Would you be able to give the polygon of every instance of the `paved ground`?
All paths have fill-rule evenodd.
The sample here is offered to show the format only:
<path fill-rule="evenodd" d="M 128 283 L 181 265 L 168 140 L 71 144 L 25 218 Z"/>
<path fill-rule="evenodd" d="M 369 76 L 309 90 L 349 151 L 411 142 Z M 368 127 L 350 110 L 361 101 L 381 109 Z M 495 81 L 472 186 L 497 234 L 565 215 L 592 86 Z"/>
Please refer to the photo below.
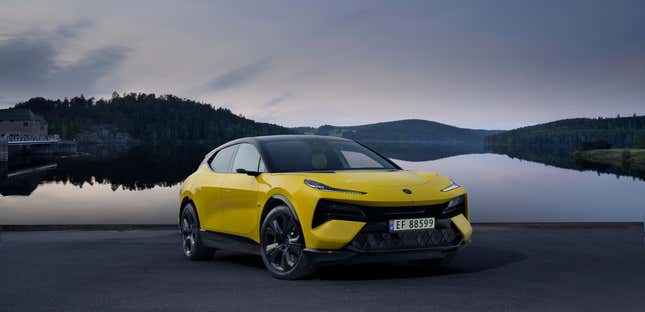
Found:
<path fill-rule="evenodd" d="M 175 231 L 164 230 L 4 232 L 0 244 L 0 311 L 26 311 L 37 310 L 82 311 L 106 310 L 135 311 L 155 310 L 186 311 L 274 310 L 299 311 L 340 310 L 427 311 L 548 311 L 552 310 L 603 311 L 645 311 L 645 246 L 642 226 L 629 225 L 602 227 L 576 226 L 476 226 L 473 245 L 461 253 L 451 265 L 443 268 L 432 268 L 416 264 L 345 266 L 326 269 L 314 279 L 305 281 L 281 281 L 273 279 L 264 270 L 258 257 L 222 252 L 209 262 L 189 262 L 182 257 Z"/>

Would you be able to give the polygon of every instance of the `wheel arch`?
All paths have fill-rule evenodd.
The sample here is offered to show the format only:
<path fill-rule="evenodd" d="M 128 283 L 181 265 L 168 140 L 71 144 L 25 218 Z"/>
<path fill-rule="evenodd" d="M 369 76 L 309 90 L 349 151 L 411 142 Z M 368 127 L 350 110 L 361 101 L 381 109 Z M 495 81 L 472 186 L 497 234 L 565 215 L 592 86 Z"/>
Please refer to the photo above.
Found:
<path fill-rule="evenodd" d="M 269 197 L 264 206 L 259 220 L 259 224 L 262 224 L 266 216 L 273 208 L 282 204 L 287 206 L 297 221 L 300 222 L 296 210 L 291 202 L 283 195 L 276 194 Z"/>
<path fill-rule="evenodd" d="M 178 224 L 180 224 L 183 211 L 187 204 L 192 204 L 195 208 L 195 213 L 198 221 L 199 223 L 199 218 L 195 204 L 191 198 L 189 197 L 191 196 L 184 196 L 182 200 L 179 208 L 178 217 Z"/>

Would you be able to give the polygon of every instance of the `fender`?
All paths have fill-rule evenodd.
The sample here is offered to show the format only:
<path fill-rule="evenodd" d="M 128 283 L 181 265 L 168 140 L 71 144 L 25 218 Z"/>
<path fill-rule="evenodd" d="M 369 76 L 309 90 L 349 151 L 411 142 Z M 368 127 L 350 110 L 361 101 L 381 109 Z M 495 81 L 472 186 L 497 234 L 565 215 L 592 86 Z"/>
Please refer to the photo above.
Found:
<path fill-rule="evenodd" d="M 290 201 L 284 196 L 279 194 L 274 194 L 276 195 L 273 195 L 269 198 L 279 200 L 285 203 L 296 219 L 296 221 L 300 222 L 298 215 L 294 207 Z M 263 218 L 265 214 L 263 212 Z"/>

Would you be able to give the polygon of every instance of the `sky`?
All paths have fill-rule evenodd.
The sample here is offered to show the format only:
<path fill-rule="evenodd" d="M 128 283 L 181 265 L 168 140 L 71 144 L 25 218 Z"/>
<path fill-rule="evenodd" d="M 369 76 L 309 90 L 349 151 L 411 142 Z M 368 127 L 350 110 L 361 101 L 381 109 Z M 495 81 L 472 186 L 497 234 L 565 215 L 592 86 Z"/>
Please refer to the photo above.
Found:
<path fill-rule="evenodd" d="M 0 0 L 0 109 L 37 96 L 59 98 L 80 95 L 109 98 L 113 91 L 171 94 L 227 108 L 248 118 L 287 126 L 352 125 L 411 118 L 432 120 L 462 127 L 492 129 L 508 129 L 565 118 L 645 114 L 645 1 L 527 1 L 519 0 L 497 1 L 353 1 L 301 0 L 279 1 L 157 1 L 64 1 Z"/>

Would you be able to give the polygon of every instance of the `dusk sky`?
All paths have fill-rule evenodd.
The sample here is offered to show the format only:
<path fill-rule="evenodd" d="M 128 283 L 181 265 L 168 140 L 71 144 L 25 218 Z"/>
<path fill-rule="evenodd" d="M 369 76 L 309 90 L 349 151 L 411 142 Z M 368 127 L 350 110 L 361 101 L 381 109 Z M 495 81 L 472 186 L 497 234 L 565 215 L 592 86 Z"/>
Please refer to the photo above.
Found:
<path fill-rule="evenodd" d="M 645 114 L 645 1 L 312 1 L 53 1 L 0 1 L 0 107 L 7 107 L 35 96 L 58 97 L 80 95 L 110 98 L 112 91 L 172 94 L 224 107 L 255 120 L 290 126 L 351 125 L 408 118 L 420 118 L 471 128 L 506 129 L 565 118 Z"/>

